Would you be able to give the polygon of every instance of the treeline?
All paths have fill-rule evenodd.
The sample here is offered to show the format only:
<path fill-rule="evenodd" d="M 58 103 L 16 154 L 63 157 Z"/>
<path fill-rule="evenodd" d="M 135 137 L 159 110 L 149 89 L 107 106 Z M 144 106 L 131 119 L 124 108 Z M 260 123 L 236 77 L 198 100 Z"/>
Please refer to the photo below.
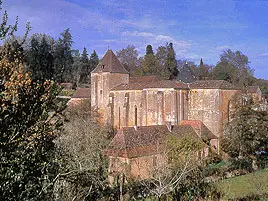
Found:
<path fill-rule="evenodd" d="M 264 79 L 258 79 L 253 76 L 254 70 L 249 66 L 250 62 L 247 56 L 239 51 L 234 51 L 227 49 L 220 55 L 220 59 L 217 63 L 216 66 L 204 63 L 201 57 L 199 65 L 192 61 L 183 59 L 177 59 L 172 43 L 168 43 L 164 46 L 159 46 L 156 50 L 155 54 L 151 45 L 147 45 L 146 50 L 146 54 L 142 57 L 138 57 L 138 53 L 134 45 L 130 45 L 118 51 L 117 55 L 121 62 L 124 64 L 125 68 L 129 70 L 131 75 L 155 75 L 163 79 L 178 79 L 185 69 L 186 70 L 190 71 L 195 80 L 225 80 L 239 87 L 245 87 L 255 85 L 259 85 L 263 93 L 268 93 L 268 81 Z"/>
<path fill-rule="evenodd" d="M 190 71 L 195 80 L 225 80 L 239 87 L 243 88 L 248 86 L 259 85 L 263 93 L 268 93 L 268 81 L 263 79 L 258 79 L 253 76 L 254 70 L 249 66 L 250 62 L 247 56 L 239 51 L 234 51 L 227 49 L 220 54 L 220 59 L 215 66 L 204 63 L 202 57 L 199 64 L 194 63 L 193 61 L 180 59 L 176 58 L 176 54 L 172 43 L 166 43 L 166 45 L 157 47 L 155 53 L 151 45 L 146 45 L 146 52 L 144 56 L 140 56 L 135 46 L 131 45 L 121 49 L 116 52 L 118 58 L 129 72 L 131 76 L 155 75 L 162 79 L 175 79 L 179 80 L 183 76 L 183 71 Z M 58 83 L 66 82 L 70 82 L 77 86 L 84 86 L 90 84 L 90 72 L 96 67 L 99 62 L 99 57 L 95 50 L 89 55 L 85 46 L 81 53 L 72 47 L 73 43 L 72 36 L 68 28 L 62 32 L 57 40 L 50 36 L 43 34 L 35 34 L 28 39 L 20 40 L 15 37 L 11 37 L 7 40 L 2 48 L 2 52 L 7 51 L 14 53 L 16 59 L 24 63 L 26 71 L 31 71 L 32 79 L 37 81 L 53 80 Z M 11 62 L 14 58 L 10 58 Z"/>
<path fill-rule="evenodd" d="M 99 59 L 95 49 L 89 56 L 85 46 L 81 54 L 78 50 L 72 49 L 72 36 L 69 29 L 67 29 L 60 33 L 60 37 L 56 40 L 50 36 L 45 34 L 35 34 L 30 37 L 23 40 L 14 36 L 9 37 L 4 43 L 1 51 L 3 55 L 9 52 L 10 57 L 10 61 L 14 61 L 14 55 L 17 60 L 24 64 L 25 71 L 30 72 L 33 80 L 42 82 L 46 80 L 53 80 L 58 83 L 66 82 L 70 82 L 76 85 L 85 84 L 89 84 L 90 80 L 90 72 L 97 66 Z"/>

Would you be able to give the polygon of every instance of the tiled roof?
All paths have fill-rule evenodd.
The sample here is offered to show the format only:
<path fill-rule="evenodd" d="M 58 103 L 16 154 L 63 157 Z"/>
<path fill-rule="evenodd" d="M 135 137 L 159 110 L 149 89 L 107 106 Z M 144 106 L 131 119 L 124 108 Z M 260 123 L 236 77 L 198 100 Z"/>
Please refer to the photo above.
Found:
<path fill-rule="evenodd" d="M 119 85 L 112 89 L 112 91 L 125 90 L 139 90 L 151 88 L 171 88 L 188 89 L 188 86 L 185 84 L 181 82 L 173 80 L 161 80 L 159 79 L 155 76 L 145 76 L 141 77 L 130 77 L 129 83 L 127 84 L 123 84 Z"/>
<path fill-rule="evenodd" d="M 117 58 L 115 54 L 114 54 L 112 50 L 108 50 L 104 56 L 103 58 L 98 65 L 92 72 L 93 73 L 103 72 L 120 73 L 127 74 L 129 73 L 120 62 Z"/>
<path fill-rule="evenodd" d="M 195 83 L 190 83 L 189 86 L 191 89 L 238 89 L 238 87 L 236 87 L 230 83 L 224 80 L 200 80 L 198 81 L 193 82 Z"/>
<path fill-rule="evenodd" d="M 204 125 L 202 121 L 198 120 L 185 120 L 181 121 L 180 125 L 189 125 L 193 127 L 199 136 L 200 137 L 205 140 L 207 139 L 209 140 L 213 139 L 217 139 L 217 137 Z"/>
<path fill-rule="evenodd" d="M 247 92 L 250 93 L 257 93 L 259 90 L 259 86 L 248 86 L 247 88 Z"/>
<path fill-rule="evenodd" d="M 156 125 L 154 126 L 144 126 L 138 127 L 136 131 L 134 127 L 125 127 L 120 129 L 111 142 L 105 152 L 108 156 L 123 157 L 132 158 L 142 156 L 150 155 L 158 153 L 162 150 L 163 144 L 163 140 L 169 135 L 173 135 L 181 138 L 187 135 L 189 135 L 197 139 L 201 140 L 194 129 L 189 125 L 181 125 L 173 126 L 170 133 L 166 125 Z"/>
<path fill-rule="evenodd" d="M 90 98 L 91 90 L 90 88 L 77 88 L 75 92 L 72 97 L 73 98 Z"/>

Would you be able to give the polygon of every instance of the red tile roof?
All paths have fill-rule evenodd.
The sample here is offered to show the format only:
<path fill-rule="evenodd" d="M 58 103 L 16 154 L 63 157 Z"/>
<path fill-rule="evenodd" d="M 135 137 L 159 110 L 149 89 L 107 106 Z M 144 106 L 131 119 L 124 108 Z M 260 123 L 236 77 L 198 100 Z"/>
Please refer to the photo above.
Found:
<path fill-rule="evenodd" d="M 179 125 L 173 126 L 170 133 L 166 125 L 156 125 L 154 126 L 144 126 L 138 127 L 136 131 L 134 127 L 125 127 L 120 129 L 111 142 L 108 147 L 105 151 L 106 154 L 110 156 L 132 158 L 143 156 L 150 155 L 158 153 L 162 151 L 163 144 L 163 140 L 169 135 L 173 135 L 181 138 L 189 135 L 199 140 L 201 140 L 194 129 L 189 125 Z"/>
<path fill-rule="evenodd" d="M 72 97 L 73 98 L 90 98 L 91 93 L 91 89 L 89 88 L 77 88 L 75 92 Z"/>
<path fill-rule="evenodd" d="M 129 74 L 129 73 L 120 62 L 115 55 L 112 50 L 108 50 L 104 56 L 103 58 L 98 65 L 92 72 L 93 73 L 103 72 L 120 73 L 125 74 Z"/>
<path fill-rule="evenodd" d="M 117 86 L 112 89 L 112 91 L 125 90 L 141 90 L 151 88 L 169 88 L 184 89 L 188 89 L 188 86 L 182 82 L 177 81 L 173 80 L 161 80 L 155 76 L 145 76 L 141 77 L 130 77 L 129 83 L 127 84 L 122 84 Z"/>
<path fill-rule="evenodd" d="M 189 84 L 190 89 L 238 89 L 240 88 L 236 87 L 232 84 L 224 80 L 200 80 Z"/>

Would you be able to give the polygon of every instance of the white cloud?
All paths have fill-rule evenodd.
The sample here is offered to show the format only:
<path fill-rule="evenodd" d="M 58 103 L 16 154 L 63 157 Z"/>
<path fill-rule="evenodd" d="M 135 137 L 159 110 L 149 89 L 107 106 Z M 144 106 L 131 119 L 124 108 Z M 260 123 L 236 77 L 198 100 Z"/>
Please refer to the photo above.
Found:
<path fill-rule="evenodd" d="M 264 57 L 268 57 L 268 52 L 266 52 L 261 54 L 258 56 Z"/>
<path fill-rule="evenodd" d="M 154 34 L 153 34 L 149 32 L 141 32 L 135 31 L 131 32 L 129 31 L 125 31 L 120 35 L 124 36 L 128 36 L 143 37 L 154 37 Z"/>

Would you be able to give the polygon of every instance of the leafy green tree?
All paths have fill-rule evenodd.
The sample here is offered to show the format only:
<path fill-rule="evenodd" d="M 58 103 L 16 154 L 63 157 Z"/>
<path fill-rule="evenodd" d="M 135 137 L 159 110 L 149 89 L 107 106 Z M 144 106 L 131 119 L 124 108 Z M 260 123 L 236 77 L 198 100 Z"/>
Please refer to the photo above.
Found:
<path fill-rule="evenodd" d="M 213 74 L 214 79 L 225 80 L 231 83 L 232 83 L 236 84 L 238 81 L 238 72 L 237 68 L 235 68 L 232 64 L 225 62 L 219 62 L 213 70 L 212 72 Z"/>
<path fill-rule="evenodd" d="M 61 35 L 56 44 L 54 58 L 54 72 L 55 78 L 54 76 L 55 81 L 60 82 L 72 82 L 73 78 L 72 77 L 72 66 L 73 62 L 72 51 L 72 43 L 73 43 L 69 28 L 62 32 Z"/>
<path fill-rule="evenodd" d="M 228 64 L 231 65 L 236 68 L 237 71 L 236 74 L 237 81 L 234 83 L 242 87 L 248 86 L 252 84 L 253 74 L 253 69 L 250 68 L 249 63 L 250 63 L 247 56 L 242 53 L 243 52 L 237 51 L 233 52 L 232 50 L 228 49 L 227 48 L 220 56 L 220 61 Z"/>
<path fill-rule="evenodd" d="M 122 49 L 118 51 L 117 52 L 117 56 L 120 61 L 124 66 L 130 73 L 132 75 L 137 69 L 139 65 L 138 57 L 138 53 L 134 45 L 128 45 L 127 47 Z"/>
<path fill-rule="evenodd" d="M 258 156 L 258 152 L 263 151 L 267 153 L 268 149 L 268 112 L 258 109 L 257 105 L 253 105 L 250 96 L 245 95 L 238 97 L 237 105 L 233 107 L 235 107 L 235 111 L 232 117 L 230 122 L 226 124 L 222 141 L 222 147 L 223 151 L 227 152 L 231 157 L 238 159 L 250 158 L 253 159 Z"/>

